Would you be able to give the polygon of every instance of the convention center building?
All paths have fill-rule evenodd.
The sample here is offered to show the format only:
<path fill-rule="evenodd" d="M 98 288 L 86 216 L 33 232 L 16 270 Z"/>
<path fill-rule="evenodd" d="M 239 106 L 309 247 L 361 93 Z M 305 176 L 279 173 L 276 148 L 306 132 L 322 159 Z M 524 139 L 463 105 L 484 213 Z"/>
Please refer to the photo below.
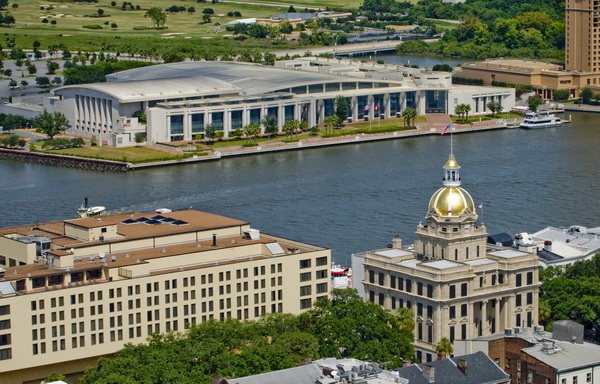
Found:
<path fill-rule="evenodd" d="M 115 146 L 129 146 L 135 143 L 134 134 L 141 132 L 146 134 L 148 144 L 190 140 L 203 134 L 206 125 L 211 124 L 227 137 L 237 129 L 253 123 L 260 123 L 266 114 L 274 116 L 280 129 L 286 120 L 299 120 L 311 127 L 322 124 L 325 118 L 335 113 L 336 97 L 345 97 L 348 112 L 347 121 L 380 118 L 399 118 L 406 107 L 416 108 L 418 114 L 441 113 L 452 113 L 457 104 L 470 104 L 472 115 L 488 113 L 487 104 L 491 101 L 500 102 L 506 111 L 515 104 L 515 90 L 508 88 L 453 86 L 451 72 L 435 72 L 398 65 L 380 64 L 347 60 L 308 57 L 275 62 L 275 67 L 235 62 L 188 61 L 139 68 L 107 75 L 107 82 L 64 86 L 56 89 L 44 103 L 46 110 L 63 112 L 70 123 L 68 134 L 85 137 L 95 136 L 99 141 Z M 143 113 L 147 120 L 137 118 Z"/>

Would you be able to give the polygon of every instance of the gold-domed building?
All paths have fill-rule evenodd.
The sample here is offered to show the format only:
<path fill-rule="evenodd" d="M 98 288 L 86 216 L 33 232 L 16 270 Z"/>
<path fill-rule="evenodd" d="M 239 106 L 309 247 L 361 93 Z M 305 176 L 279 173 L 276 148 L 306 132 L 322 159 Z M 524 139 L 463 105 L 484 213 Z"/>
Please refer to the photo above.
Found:
<path fill-rule="evenodd" d="M 417 359 L 424 362 L 436 359 L 436 346 L 442 338 L 448 338 L 451 342 L 473 338 L 503 331 L 507 328 L 538 325 L 538 299 L 539 287 L 537 255 L 515 249 L 487 244 L 487 231 L 483 224 L 479 222 L 473 197 L 461 186 L 460 167 L 451 154 L 444 166 L 443 187 L 433 193 L 428 205 L 425 220 L 417 226 L 415 244 L 403 248 L 401 239 L 397 238 L 386 248 L 353 255 L 354 287 L 363 292 L 365 298 L 395 312 L 402 307 L 412 308 L 415 317 L 414 342 Z"/>

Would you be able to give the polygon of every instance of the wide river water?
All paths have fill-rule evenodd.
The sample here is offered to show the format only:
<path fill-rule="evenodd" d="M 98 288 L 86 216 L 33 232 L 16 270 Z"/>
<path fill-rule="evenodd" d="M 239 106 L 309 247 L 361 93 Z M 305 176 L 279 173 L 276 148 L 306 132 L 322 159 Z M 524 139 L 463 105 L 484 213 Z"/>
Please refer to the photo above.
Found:
<path fill-rule="evenodd" d="M 406 244 L 413 243 L 415 226 L 425 217 L 430 197 L 442 183 L 442 167 L 450 153 L 450 135 L 434 136 L 224 159 L 220 161 L 143 170 L 126 173 L 102 173 L 0 160 L 0 199 L 4 207 L 0 213 L 0 227 L 72 218 L 86 195 L 92 205 L 105 205 L 109 211 L 148 210 L 165 207 L 175 209 L 192 208 L 245 220 L 264 232 L 332 248 L 335 261 L 348 264 L 351 253 L 383 247 L 396 235 L 400 235 Z M 514 129 L 454 135 L 454 152 L 461 167 L 463 187 L 470 192 L 477 204 L 484 203 L 483 219 L 490 233 L 536 231 L 547 226 L 566 226 L 571 225 L 600 226 L 600 179 L 597 173 L 600 168 L 600 114 L 573 113 L 573 122 L 562 127 L 532 131 Z"/>

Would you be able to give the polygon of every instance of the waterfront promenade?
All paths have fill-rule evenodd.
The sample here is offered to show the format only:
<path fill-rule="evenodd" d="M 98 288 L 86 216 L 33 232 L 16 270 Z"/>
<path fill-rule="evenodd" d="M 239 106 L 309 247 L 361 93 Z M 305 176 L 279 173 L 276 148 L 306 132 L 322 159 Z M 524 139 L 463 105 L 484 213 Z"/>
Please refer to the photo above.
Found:
<path fill-rule="evenodd" d="M 340 145 L 347 145 L 387 140 L 394 140 L 412 137 L 432 135 L 439 135 L 447 123 L 428 123 L 418 123 L 416 129 L 412 130 L 369 134 L 357 134 L 330 138 L 312 137 L 294 142 L 279 142 L 262 143 L 258 146 L 250 147 L 235 146 L 218 148 L 210 152 L 206 155 L 184 159 L 150 163 L 130 164 L 129 169 L 133 170 L 172 165 L 208 161 L 215 161 L 230 157 L 245 156 L 284 151 L 301 150 Z M 453 134 L 459 134 L 518 127 L 513 120 L 505 120 L 500 119 L 475 122 L 468 124 L 453 124 Z"/>

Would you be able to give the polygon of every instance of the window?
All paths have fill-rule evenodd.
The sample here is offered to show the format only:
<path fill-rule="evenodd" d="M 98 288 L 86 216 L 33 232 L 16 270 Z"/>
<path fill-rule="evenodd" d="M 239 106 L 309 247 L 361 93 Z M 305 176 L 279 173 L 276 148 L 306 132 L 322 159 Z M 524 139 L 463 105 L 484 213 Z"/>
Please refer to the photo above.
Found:
<path fill-rule="evenodd" d="M 417 285 L 417 294 L 420 296 L 424 295 L 423 294 L 423 284 L 422 282 L 418 282 Z"/>
<path fill-rule="evenodd" d="M 378 283 L 381 287 L 382 286 L 384 285 L 385 275 L 385 274 L 380 272 L 378 275 Z"/>
<path fill-rule="evenodd" d="M 379 293 L 379 305 L 383 306 L 385 302 L 385 295 L 383 293 Z"/>
<path fill-rule="evenodd" d="M 578 380 L 578 378 L 579 377 L 575 376 L 572 378 L 572 382 L 573 384 L 577 384 Z"/>
<path fill-rule="evenodd" d="M 300 296 L 306 296 L 311 295 L 311 288 L 313 288 L 309 285 L 305 286 L 301 286 L 300 289 Z"/>
<path fill-rule="evenodd" d="M 319 270 L 315 272 L 316 278 L 317 279 L 322 279 L 327 278 L 328 274 L 328 272 L 325 268 L 325 270 Z"/>
<path fill-rule="evenodd" d="M 10 306 L 8 305 L 2 305 L 4 306 L 0 306 L 0 316 L 5 315 L 9 315 L 10 313 Z"/>
<path fill-rule="evenodd" d="M 456 286 L 454 285 L 449 286 L 450 290 L 449 294 L 451 299 L 456 297 Z"/>
<path fill-rule="evenodd" d="M 506 358 L 505 367 L 505 368 L 509 369 L 507 368 L 510 368 L 510 358 Z"/>
<path fill-rule="evenodd" d="M 396 276 L 392 275 L 391 277 L 390 275 L 390 288 L 395 289 L 396 287 Z"/>
<path fill-rule="evenodd" d="M 528 294 L 527 292 L 527 304 L 529 305 L 533 304 L 533 293 L 529 292 Z"/>
<path fill-rule="evenodd" d="M 427 297 L 429 298 L 433 298 L 433 292 L 434 290 L 433 285 L 429 284 L 427 286 Z"/>
<path fill-rule="evenodd" d="M 311 274 L 310 272 L 300 273 L 300 281 L 302 282 L 306 281 L 310 281 L 311 279 Z"/>
<path fill-rule="evenodd" d="M 527 285 L 532 285 L 533 283 L 533 272 L 528 272 L 527 275 Z"/>
<path fill-rule="evenodd" d="M 518 294 L 517 296 L 516 294 L 516 304 L 514 305 L 518 306 L 521 306 L 522 304 L 522 295 Z"/>
<path fill-rule="evenodd" d="M 407 279 L 406 282 L 406 291 L 408 292 L 412 292 L 412 281 L 409 279 Z"/>
<path fill-rule="evenodd" d="M 516 286 L 518 287 L 522 286 L 522 274 L 517 274 L 516 277 Z"/>
<path fill-rule="evenodd" d="M 375 272 L 371 270 L 369 270 L 369 283 L 372 283 L 372 285 L 375 281 Z"/>
<path fill-rule="evenodd" d="M 303 259 L 305 260 L 300 260 L 299 265 L 300 269 L 310 268 L 311 266 L 311 260 L 309 259 Z"/>
<path fill-rule="evenodd" d="M 327 257 L 318 257 L 320 258 L 316 258 L 316 265 L 318 266 L 322 266 L 327 265 Z"/>
<path fill-rule="evenodd" d="M 467 284 L 468 283 L 462 283 L 461 286 L 461 295 L 462 297 L 466 297 L 468 293 Z"/>
<path fill-rule="evenodd" d="M 451 306 L 449 310 L 449 317 L 450 319 L 454 319 L 456 316 L 456 310 L 455 306 Z"/>
<path fill-rule="evenodd" d="M 468 312 L 468 308 L 467 304 L 462 304 L 461 307 L 461 315 L 462 317 L 466 317 Z"/>
<path fill-rule="evenodd" d="M 533 383 L 533 373 L 532 371 L 528 371 L 527 376 L 527 382 L 529 383 Z"/>
<path fill-rule="evenodd" d="M 0 360 L 4 360 L 11 359 L 12 357 L 12 352 L 11 348 L 6 348 L 8 349 L 0 349 Z"/>
<path fill-rule="evenodd" d="M 306 299 L 304 299 L 300 300 L 300 309 L 307 309 L 311 307 L 312 306 L 312 302 L 310 298 Z"/>
<path fill-rule="evenodd" d="M 592 383 L 592 375 L 591 373 L 587 373 L 586 376 L 586 383 Z"/>
<path fill-rule="evenodd" d="M 517 360 L 517 371 L 520 372 L 521 370 L 521 361 L 519 360 Z"/>

